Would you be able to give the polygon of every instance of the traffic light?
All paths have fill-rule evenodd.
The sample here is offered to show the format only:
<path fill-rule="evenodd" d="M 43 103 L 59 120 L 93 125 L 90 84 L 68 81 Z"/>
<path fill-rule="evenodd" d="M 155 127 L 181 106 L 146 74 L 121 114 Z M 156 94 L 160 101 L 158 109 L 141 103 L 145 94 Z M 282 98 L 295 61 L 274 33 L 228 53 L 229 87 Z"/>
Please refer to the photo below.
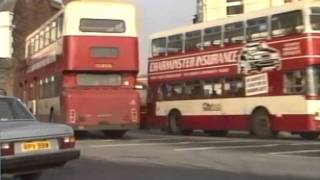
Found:
<path fill-rule="evenodd" d="M 1 11 L 0 14 L 0 40 L 1 44 L 0 53 L 0 59 L 11 59 L 13 54 L 13 33 L 12 33 L 14 28 L 12 27 L 14 27 L 12 23 L 13 21 L 13 13 L 9 11 Z"/>

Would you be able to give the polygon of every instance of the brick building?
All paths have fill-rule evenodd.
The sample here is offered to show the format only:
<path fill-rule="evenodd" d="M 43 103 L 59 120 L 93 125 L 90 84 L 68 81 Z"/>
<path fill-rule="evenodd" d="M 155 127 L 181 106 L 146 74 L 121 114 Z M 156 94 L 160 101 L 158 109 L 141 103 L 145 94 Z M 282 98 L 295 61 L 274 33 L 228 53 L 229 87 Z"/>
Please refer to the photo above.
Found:
<path fill-rule="evenodd" d="M 13 34 L 13 45 L 14 51 L 12 59 L 3 61 L 0 62 L 0 88 L 5 88 L 11 95 L 16 89 L 17 85 L 17 81 L 15 81 L 17 72 L 24 66 L 24 57 L 25 45 L 24 47 L 26 37 L 43 23 L 47 20 L 53 15 L 59 11 L 62 6 L 58 0 L 18 0 L 14 1 L 10 0 L 2 0 L 0 6 L 0 10 L 5 11 L 12 11 L 14 14 L 13 24 L 15 28 L 14 27 Z M 65 4 L 66 3 L 72 0 L 65 0 Z"/>

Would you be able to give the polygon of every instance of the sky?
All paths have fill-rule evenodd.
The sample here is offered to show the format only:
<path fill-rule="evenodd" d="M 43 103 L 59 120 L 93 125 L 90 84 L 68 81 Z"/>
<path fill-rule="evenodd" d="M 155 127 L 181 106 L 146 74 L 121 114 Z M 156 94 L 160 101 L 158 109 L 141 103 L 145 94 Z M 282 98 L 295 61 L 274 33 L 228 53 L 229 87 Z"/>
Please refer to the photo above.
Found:
<path fill-rule="evenodd" d="M 135 4 L 138 12 L 138 25 L 140 49 L 140 71 L 139 75 L 143 75 L 147 73 L 147 60 L 149 56 L 150 49 L 149 36 L 153 33 L 162 31 L 181 26 L 189 25 L 192 24 L 193 15 L 196 13 L 196 0 L 162 0 L 158 1 L 154 0 L 127 0 L 134 4 Z"/>

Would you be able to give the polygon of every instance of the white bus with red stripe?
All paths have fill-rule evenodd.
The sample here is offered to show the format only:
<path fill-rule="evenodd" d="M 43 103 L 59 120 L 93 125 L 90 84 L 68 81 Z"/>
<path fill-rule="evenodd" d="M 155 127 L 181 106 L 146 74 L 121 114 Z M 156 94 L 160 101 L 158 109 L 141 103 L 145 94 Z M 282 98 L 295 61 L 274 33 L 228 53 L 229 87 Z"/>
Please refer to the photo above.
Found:
<path fill-rule="evenodd" d="M 201 23 L 157 33 L 152 36 L 152 56 L 149 60 L 148 77 L 151 102 L 148 111 L 149 115 L 147 123 L 149 126 L 167 129 L 169 132 L 189 134 L 196 129 L 201 129 L 212 135 L 224 135 L 231 130 L 244 130 L 253 133 L 259 137 L 271 137 L 282 131 L 298 134 L 307 139 L 313 139 L 319 137 L 320 131 L 320 3 L 297 2 L 278 7 L 208 22 Z"/>
<path fill-rule="evenodd" d="M 75 1 L 67 4 L 62 10 L 27 37 L 26 42 L 26 66 L 21 73 L 20 82 L 20 96 L 27 102 L 30 109 L 41 119 L 46 121 L 66 123 L 74 127 L 75 131 L 84 132 L 97 129 L 111 135 L 121 136 L 128 130 L 138 128 L 139 112 L 139 97 L 135 89 L 138 66 L 138 41 L 136 28 L 135 9 L 131 4 L 97 1 Z"/>

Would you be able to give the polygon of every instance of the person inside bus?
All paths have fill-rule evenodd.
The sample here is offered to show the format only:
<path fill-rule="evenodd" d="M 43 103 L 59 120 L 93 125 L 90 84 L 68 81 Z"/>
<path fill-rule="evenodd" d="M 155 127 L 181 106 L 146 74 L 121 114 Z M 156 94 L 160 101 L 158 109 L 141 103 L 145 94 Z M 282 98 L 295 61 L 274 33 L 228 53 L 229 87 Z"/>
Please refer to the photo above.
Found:
<path fill-rule="evenodd" d="M 305 76 L 302 72 L 298 71 L 294 74 L 296 75 L 295 78 L 295 92 L 303 92 L 305 91 L 306 83 Z"/>
<path fill-rule="evenodd" d="M 192 92 L 191 92 L 194 97 L 203 97 L 204 96 L 204 92 L 203 88 L 201 84 L 197 85 L 192 89 Z"/>

